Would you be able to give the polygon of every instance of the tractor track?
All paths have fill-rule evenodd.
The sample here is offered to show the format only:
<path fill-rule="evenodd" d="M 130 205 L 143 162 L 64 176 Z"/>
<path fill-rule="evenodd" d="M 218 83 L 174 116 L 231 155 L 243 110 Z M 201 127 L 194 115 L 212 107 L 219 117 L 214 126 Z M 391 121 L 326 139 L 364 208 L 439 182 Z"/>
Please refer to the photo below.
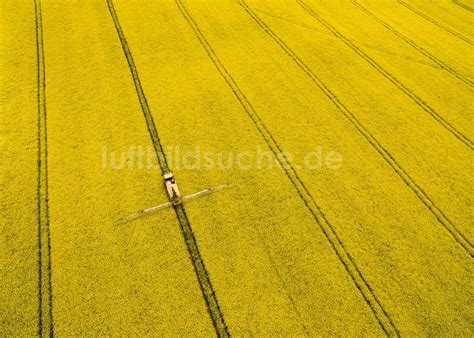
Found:
<path fill-rule="evenodd" d="M 430 67 L 434 69 L 440 69 L 439 65 L 435 65 L 431 62 L 418 60 L 414 58 L 377 47 L 367 43 L 353 39 L 349 39 L 352 43 L 360 45 L 366 48 L 371 49 L 390 56 L 403 59 L 407 61 Z M 315 27 L 308 25 L 302 23 L 295 20 L 292 20 L 284 17 L 278 16 L 261 9 L 253 8 L 253 10 L 263 14 L 268 17 L 286 22 L 302 28 L 307 29 L 327 37 L 335 38 L 333 34 L 320 30 Z"/>
<path fill-rule="evenodd" d="M 357 2 L 356 0 L 352 0 L 352 3 L 364 12 L 382 25 L 387 29 L 404 41 L 430 60 L 434 63 L 440 68 L 448 72 L 471 87 L 474 85 L 473 81 L 469 80 L 468 78 L 461 74 L 457 71 L 444 62 L 439 59 L 418 45 L 412 40 L 407 37 L 397 30 L 392 26 L 362 5 Z"/>
<path fill-rule="evenodd" d="M 374 292 L 337 233 L 320 208 L 317 204 L 309 191 L 283 152 L 279 145 L 256 112 L 252 105 L 220 60 L 190 14 L 188 12 L 181 0 L 175 0 L 176 3 L 181 13 L 190 26 L 202 46 L 220 74 L 228 85 L 264 140 L 279 162 L 282 168 L 306 207 L 317 223 L 343 266 L 353 281 L 367 305 L 368 305 L 382 329 L 387 335 L 394 336 L 400 336 L 399 332 L 389 315 L 383 307 Z"/>
<path fill-rule="evenodd" d="M 296 0 L 297 3 L 310 15 L 323 25 L 337 37 L 341 41 L 344 43 L 368 63 L 406 95 L 410 98 L 421 108 L 430 115 L 440 124 L 458 139 L 472 150 L 474 147 L 472 141 L 453 126 L 411 90 L 402 83 L 394 76 L 377 63 L 375 60 L 365 53 L 341 33 L 333 26 L 317 14 L 307 5 L 301 0 Z"/>
<path fill-rule="evenodd" d="M 35 13 L 36 39 L 37 67 L 37 109 L 38 113 L 37 120 L 37 209 L 38 235 L 37 239 L 38 243 L 38 334 L 40 337 L 45 336 L 53 337 L 54 333 L 53 308 L 52 276 L 51 253 L 51 237 L 49 213 L 48 170 L 47 120 L 46 99 L 46 79 L 42 19 L 41 4 L 41 0 L 34 0 Z"/>
<path fill-rule="evenodd" d="M 287 45 L 261 20 L 243 0 L 238 1 L 245 10 L 254 20 L 261 29 L 265 31 L 306 74 L 328 98 L 336 107 L 362 135 L 382 157 L 402 180 L 415 194 L 418 198 L 430 211 L 437 220 L 451 235 L 456 242 L 472 257 L 474 257 L 474 252 L 472 244 L 468 240 L 436 205 L 428 195 L 424 191 L 409 175 L 394 158 L 365 127 L 356 117 L 339 99 Z"/>
<path fill-rule="evenodd" d="M 305 336 L 310 337 L 311 333 L 304 321 L 302 314 L 298 308 L 296 301 L 286 286 L 285 280 L 284 276 L 289 277 L 292 281 L 295 274 L 287 273 L 281 273 L 282 264 L 275 259 L 272 254 L 272 251 L 267 243 L 267 240 L 264 235 L 258 227 L 256 227 L 256 232 L 259 239 L 263 246 L 269 262 L 272 268 L 279 283 L 281 289 L 284 290 L 287 299 L 290 306 L 298 320 L 304 332 Z"/>
<path fill-rule="evenodd" d="M 413 12 L 413 13 L 437 26 L 447 32 L 471 45 L 473 45 L 473 44 L 469 38 L 465 37 L 464 36 L 449 28 L 438 21 L 409 5 L 405 2 L 401 0 L 397 0 L 398 2 L 406 8 Z"/>
<path fill-rule="evenodd" d="M 209 276 L 202 257 L 193 231 L 184 207 L 181 203 L 173 206 L 187 247 L 188 252 L 196 274 L 202 294 L 204 299 L 216 333 L 220 337 L 229 337 L 230 335 Z M 137 69 L 114 7 L 112 0 L 107 0 L 108 7 L 116 30 L 124 52 L 133 80 L 137 94 L 147 125 L 148 129 L 162 173 L 163 174 L 170 171 L 168 165 L 158 133 L 140 81 Z"/>
<path fill-rule="evenodd" d="M 463 8 L 463 9 L 467 10 L 471 12 L 474 12 L 474 10 L 472 8 L 458 0 L 452 0 L 453 3 L 458 6 Z"/>

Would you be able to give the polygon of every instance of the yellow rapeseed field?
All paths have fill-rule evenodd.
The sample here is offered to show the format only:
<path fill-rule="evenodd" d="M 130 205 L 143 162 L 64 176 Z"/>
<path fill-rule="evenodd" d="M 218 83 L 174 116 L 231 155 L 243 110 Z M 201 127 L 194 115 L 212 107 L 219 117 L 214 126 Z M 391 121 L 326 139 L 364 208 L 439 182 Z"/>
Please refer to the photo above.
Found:
<path fill-rule="evenodd" d="M 0 2 L 1 82 L 1 241 L 0 336 L 9 336 L 401 336 L 472 336 L 474 332 L 473 220 L 474 58 L 474 2 L 467 0 L 241 0 L 225 1 L 179 0 L 134 1 L 118 0 L 5 0 Z M 159 210 L 142 210 L 165 203 Z"/>

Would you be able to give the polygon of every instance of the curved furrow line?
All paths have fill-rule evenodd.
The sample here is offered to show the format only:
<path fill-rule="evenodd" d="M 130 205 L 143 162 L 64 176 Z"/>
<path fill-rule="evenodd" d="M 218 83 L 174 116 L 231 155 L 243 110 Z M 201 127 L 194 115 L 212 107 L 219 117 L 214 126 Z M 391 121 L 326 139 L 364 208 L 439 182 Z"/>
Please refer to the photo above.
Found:
<path fill-rule="evenodd" d="M 335 252 L 338 258 L 351 278 L 383 330 L 388 335 L 395 336 L 399 336 L 398 330 L 389 315 L 383 307 L 369 284 L 345 246 L 332 224 L 328 221 L 324 213 L 316 203 L 313 197 L 282 150 L 280 146 L 263 122 L 252 105 L 218 57 L 200 29 L 185 7 L 181 0 L 175 0 L 179 9 L 195 34 L 197 38 L 216 68 L 238 100 L 244 110 L 255 126 L 257 130 L 273 153 L 304 204 L 317 223 Z"/>
<path fill-rule="evenodd" d="M 400 0 L 397 0 L 398 2 L 399 3 L 420 17 L 428 21 L 437 26 L 443 30 L 460 39 L 471 45 L 473 44 L 471 40 L 468 38 L 460 34 L 448 27 L 436 20 L 420 11 L 408 4 L 404 1 Z"/>
<path fill-rule="evenodd" d="M 284 276 L 288 273 L 280 273 L 281 265 L 273 256 L 270 248 L 264 235 L 261 230 L 257 226 L 256 230 L 258 237 L 264 248 L 269 261 L 272 267 L 279 282 L 280 286 L 284 291 L 289 304 L 295 315 L 298 319 L 299 323 L 301 326 L 305 335 L 309 337 L 311 336 L 311 332 L 306 325 L 300 310 L 298 308 L 295 300 L 285 284 L 285 280 Z"/>
<path fill-rule="evenodd" d="M 217 335 L 220 337 L 226 337 L 230 336 L 224 317 L 219 305 L 216 295 L 199 249 L 198 245 L 183 204 L 173 205 L 186 245 L 191 260 L 199 283 L 200 288 Z M 162 174 L 164 174 L 170 171 L 154 120 L 147 102 L 145 94 L 143 90 L 133 58 L 124 34 L 112 0 L 107 0 L 108 7 L 130 70 L 136 90 L 137 94 L 147 125 L 148 129 L 155 151 Z"/>
<path fill-rule="evenodd" d="M 420 107 L 429 114 L 439 123 L 456 137 L 460 141 L 471 149 L 474 149 L 474 145 L 470 139 L 459 131 L 438 113 L 411 90 L 402 83 L 393 75 L 386 70 L 373 59 L 354 44 L 347 38 L 320 16 L 301 0 L 296 0 L 297 3 L 310 15 L 323 25 L 357 54 L 370 64 L 373 67 L 399 89 L 410 98 Z"/>
<path fill-rule="evenodd" d="M 51 256 L 51 237 L 49 211 L 48 174 L 48 152 L 46 94 L 46 78 L 44 54 L 43 31 L 42 23 L 41 0 L 34 0 L 35 12 L 36 32 L 37 70 L 37 107 L 38 111 L 37 130 L 37 201 L 38 243 L 38 335 L 52 337 L 54 333 L 53 308 L 52 275 Z"/>
<path fill-rule="evenodd" d="M 450 66 L 433 55 L 420 46 L 397 30 L 392 26 L 362 5 L 357 2 L 356 0 L 352 0 L 352 3 L 365 13 L 381 24 L 387 29 L 418 51 L 437 65 L 442 69 L 443 69 L 462 81 L 471 87 L 474 86 L 474 82 L 467 77 L 457 71 Z"/>
<path fill-rule="evenodd" d="M 418 60 L 414 58 L 387 50 L 374 46 L 365 42 L 356 40 L 350 39 L 354 44 L 358 44 L 366 48 L 374 50 L 394 57 L 399 58 L 415 63 L 430 67 L 436 69 L 442 68 L 432 63 L 433 62 Z M 301 22 L 272 14 L 266 11 L 261 9 L 253 8 L 253 10 L 263 14 L 268 17 L 287 22 L 300 27 L 316 32 L 320 34 L 328 37 L 335 38 L 333 34 L 325 31 L 320 30 L 315 27 L 301 23 Z"/>
<path fill-rule="evenodd" d="M 382 145 L 365 127 L 356 117 L 339 99 L 294 52 L 261 20 L 243 0 L 240 0 L 240 3 L 246 11 L 254 20 L 284 51 L 288 55 L 328 98 L 345 117 L 382 157 L 387 163 L 402 180 L 416 195 L 420 200 L 431 212 L 438 221 L 451 235 L 456 242 L 472 257 L 474 257 L 474 252 L 472 244 L 469 241 L 457 228 L 434 202 L 401 166 L 391 154 Z"/>

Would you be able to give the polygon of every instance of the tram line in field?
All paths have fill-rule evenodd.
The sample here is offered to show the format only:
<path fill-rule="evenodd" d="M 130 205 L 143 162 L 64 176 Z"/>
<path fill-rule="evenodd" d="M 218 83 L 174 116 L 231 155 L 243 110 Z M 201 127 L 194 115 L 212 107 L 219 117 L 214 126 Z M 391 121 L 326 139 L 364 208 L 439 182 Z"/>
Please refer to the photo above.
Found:
<path fill-rule="evenodd" d="M 243 0 L 238 2 L 262 30 L 269 35 L 315 84 L 328 98 L 334 105 L 337 109 L 372 146 L 409 188 L 413 191 L 420 201 L 424 204 L 437 220 L 449 233 L 456 242 L 472 257 L 474 257 L 474 249 L 472 244 L 468 239 L 444 213 L 434 202 L 421 186 L 416 183 L 402 166 L 398 162 L 394 157 L 370 132 L 357 118 L 355 114 L 349 110 L 328 86 L 320 79 L 288 45 L 271 30 Z"/>
<path fill-rule="evenodd" d="M 261 119 L 253 106 L 239 87 L 232 76 L 223 64 L 202 32 L 184 5 L 181 0 L 175 0 L 177 6 L 195 34 L 200 43 L 210 59 L 233 93 L 250 119 L 251 119 L 257 130 L 279 162 L 287 177 L 295 189 L 299 196 L 330 244 L 339 260 L 361 294 L 364 300 L 371 310 L 382 329 L 387 335 L 394 336 L 399 336 L 399 332 L 389 315 L 379 300 L 360 269 L 351 255 L 346 248 L 344 243 L 315 200 L 293 166 L 285 155 L 277 141 Z M 278 154 L 283 154 L 283 156 L 278 156 Z"/>
<path fill-rule="evenodd" d="M 206 306 L 213 323 L 216 333 L 220 337 L 225 337 L 230 336 L 228 328 L 225 322 L 224 317 L 219 305 L 216 294 L 212 285 L 209 274 L 206 268 L 187 214 L 184 206 L 181 202 L 180 204 L 172 204 L 183 235 L 191 261 L 193 265 Z M 108 7 L 126 58 L 133 80 L 137 94 L 147 125 L 148 129 L 155 151 L 162 174 L 164 175 L 170 171 L 163 147 L 144 92 L 140 80 L 132 55 L 113 4 L 113 0 L 107 0 Z"/>

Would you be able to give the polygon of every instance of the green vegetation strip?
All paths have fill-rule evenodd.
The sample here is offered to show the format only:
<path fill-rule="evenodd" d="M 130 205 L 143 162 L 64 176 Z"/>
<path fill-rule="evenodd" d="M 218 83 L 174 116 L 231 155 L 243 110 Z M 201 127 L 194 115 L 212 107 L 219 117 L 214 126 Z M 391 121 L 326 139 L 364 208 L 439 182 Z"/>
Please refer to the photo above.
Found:
<path fill-rule="evenodd" d="M 183 204 L 174 205 L 174 209 L 182 231 L 190 257 L 192 261 L 198 280 L 199 284 L 215 329 L 218 336 L 223 337 L 230 336 L 221 310 L 219 305 L 207 271 L 202 258 L 192 229 Z M 168 165 L 159 137 L 156 127 L 145 96 L 131 52 L 129 48 L 112 1 L 113 0 L 107 0 L 108 6 L 125 55 L 131 72 L 137 93 L 141 106 L 155 150 L 161 170 L 163 174 L 170 171 Z"/>
<path fill-rule="evenodd" d="M 35 0 L 36 32 L 37 62 L 37 80 L 38 86 L 37 90 L 38 108 L 38 132 L 37 136 L 38 156 L 37 161 L 38 179 L 37 183 L 38 215 L 38 298 L 39 302 L 38 311 L 38 332 L 40 336 L 53 336 L 54 332 L 54 326 L 52 306 L 51 259 L 51 252 L 50 229 L 48 198 L 48 168 L 47 159 L 48 155 L 47 146 L 47 118 L 45 92 L 45 70 L 41 5 L 40 0 Z"/>
<path fill-rule="evenodd" d="M 396 160 L 369 131 L 326 85 L 315 74 L 289 47 L 289 46 L 276 35 L 255 13 L 246 3 L 240 0 L 240 3 L 248 13 L 254 20 L 285 52 L 306 74 L 331 101 L 336 107 L 364 137 L 392 168 L 395 172 L 403 181 L 416 195 L 431 212 L 437 220 L 451 235 L 458 244 L 472 257 L 474 257 L 474 252 L 472 243 L 465 237 L 426 193 L 409 175 Z"/>
<path fill-rule="evenodd" d="M 314 218 L 334 250 L 338 258 L 355 284 L 367 304 L 370 308 L 384 332 L 388 335 L 393 336 L 399 336 L 398 330 L 395 326 L 390 317 L 377 298 L 372 288 L 367 282 L 365 278 L 332 225 L 328 220 L 291 164 L 285 156 L 282 150 L 272 135 L 266 127 L 247 98 L 237 85 L 235 81 L 219 59 L 203 34 L 180 0 L 176 0 L 178 7 L 192 29 L 211 60 L 238 100 L 271 150 L 275 155 L 285 173 L 307 208 Z M 278 156 L 278 154 L 283 154 L 283 156 Z"/>

